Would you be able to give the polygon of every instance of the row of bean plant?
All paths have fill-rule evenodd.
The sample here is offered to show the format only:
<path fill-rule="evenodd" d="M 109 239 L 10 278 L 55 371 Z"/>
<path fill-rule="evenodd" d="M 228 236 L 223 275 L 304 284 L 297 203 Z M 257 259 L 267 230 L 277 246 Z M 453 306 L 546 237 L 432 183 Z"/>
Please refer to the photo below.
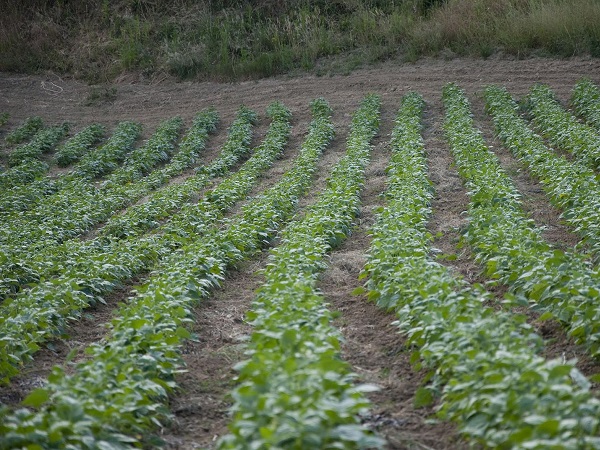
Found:
<path fill-rule="evenodd" d="M 22 143 L 26 141 L 33 136 L 33 135 L 44 127 L 43 121 L 40 117 L 36 116 L 25 119 L 22 125 L 21 125 L 11 132 L 5 137 L 5 142 L 9 145 L 16 145 Z"/>
<path fill-rule="evenodd" d="M 182 182 L 157 191 L 147 202 L 131 207 L 123 214 L 112 217 L 101 229 L 99 235 L 103 237 L 113 237 L 122 238 L 141 234 L 149 229 L 157 227 L 164 220 L 189 201 L 215 177 L 222 176 L 242 158 L 250 152 L 250 146 L 252 138 L 252 126 L 255 122 L 257 117 L 255 112 L 245 107 L 241 107 L 238 111 L 236 117 L 229 130 L 227 140 L 224 144 L 218 158 L 207 166 L 203 165 L 197 168 L 195 175 L 188 178 Z M 192 141 L 195 148 L 199 148 L 198 143 L 206 141 L 200 139 L 200 128 L 192 139 L 183 141 L 182 147 L 187 147 Z"/>
<path fill-rule="evenodd" d="M 159 224 L 158 220 L 166 217 L 182 203 L 184 191 L 191 197 L 196 187 L 196 193 L 202 189 L 217 172 L 222 173 L 225 163 L 233 164 L 239 156 L 248 152 L 251 138 L 252 123 L 255 119 L 256 114 L 246 108 L 242 108 L 232 126 L 228 138 L 219 157 L 210 167 L 214 167 L 216 172 L 208 174 L 200 174 L 172 187 L 168 187 L 154 192 L 148 202 L 133 206 L 123 214 L 114 215 L 99 232 L 99 238 L 85 241 L 75 238 L 56 246 L 48 246 L 33 254 L 27 259 L 22 258 L 18 264 L 1 266 L 0 296 L 4 297 L 19 290 L 24 284 L 38 281 L 42 278 L 55 276 L 65 271 L 77 261 L 87 257 L 92 258 L 99 252 L 106 253 L 109 249 L 102 244 L 113 239 L 138 236 Z M 167 175 L 176 175 L 193 164 L 205 146 L 208 134 L 215 127 L 216 116 L 212 110 L 199 114 L 181 143 L 179 152 L 175 155 L 172 162 L 161 173 L 168 171 Z"/>
<path fill-rule="evenodd" d="M 55 192 L 59 183 L 49 176 L 45 176 L 38 179 L 31 183 L 23 185 L 22 184 L 0 193 L 0 216 L 5 216 L 11 212 L 16 211 L 25 211 L 30 208 L 40 199 Z M 101 139 L 104 134 L 104 127 L 95 124 L 85 128 L 68 140 L 57 149 L 55 156 L 60 155 L 77 154 L 88 152 L 93 145 Z"/>
<path fill-rule="evenodd" d="M 595 129 L 579 121 L 559 104 L 549 86 L 538 84 L 532 88 L 530 93 L 527 97 L 527 104 L 533 117 L 533 122 L 539 131 L 552 145 L 569 152 L 589 167 L 596 169 L 600 168 L 600 138 Z"/>
<path fill-rule="evenodd" d="M 518 106 L 505 88 L 490 86 L 485 90 L 486 108 L 491 115 L 496 128 L 496 134 L 513 154 L 527 165 L 528 169 L 540 182 L 553 204 L 563 211 L 562 218 L 581 236 L 586 247 L 590 249 L 597 259 L 600 257 L 600 187 L 594 171 L 575 161 L 569 161 L 557 155 L 545 146 L 543 140 L 530 129 L 518 113 Z"/>
<path fill-rule="evenodd" d="M 61 190 L 70 191 L 80 191 L 90 190 L 81 185 L 119 169 L 119 165 L 133 148 L 133 144 L 142 129 L 137 124 L 130 122 L 124 122 L 119 124 L 112 137 L 101 149 L 85 156 L 80 163 L 76 164 L 73 170 L 67 174 L 56 179 L 47 178 L 41 181 L 38 189 L 24 189 L 18 202 L 21 210 L 29 209 L 25 206 L 42 200 L 47 195 Z M 171 177 L 179 174 L 195 162 L 199 151 L 203 149 L 205 140 L 204 134 L 215 129 L 218 117 L 214 111 L 206 110 L 198 114 L 191 128 L 182 141 L 179 152 L 175 154 L 171 162 L 163 169 L 152 173 L 153 178 L 145 179 L 141 187 L 149 189 L 155 186 L 159 186 Z M 55 201 L 61 197 L 57 196 L 46 200 L 48 202 Z M 144 160 L 143 154 L 133 160 Z M 103 194 L 107 195 L 111 192 L 102 188 Z"/>
<path fill-rule="evenodd" d="M 151 139 L 148 140 L 145 145 L 135 149 L 126 156 L 124 163 L 107 178 L 103 183 L 103 187 L 119 186 L 137 181 L 150 174 L 157 166 L 170 160 L 174 154 L 177 147 L 176 145 L 183 123 L 181 117 L 174 117 L 160 123 Z"/>
<path fill-rule="evenodd" d="M 55 368 L 45 387 L 30 394 L 24 404 L 39 409 L 1 410 L 0 433 L 4 436 L 5 448 L 18 448 L 43 444 L 51 448 L 127 448 L 144 440 L 147 430 L 161 425 L 168 417 L 167 396 L 176 387 L 175 376 L 182 368 L 180 349 L 182 340 L 191 336 L 185 327 L 191 320 L 193 306 L 221 281 L 227 266 L 250 256 L 267 242 L 293 213 L 299 197 L 310 186 L 319 156 L 333 135 L 329 105 L 320 99 L 312 103 L 313 118 L 309 134 L 292 169 L 284 174 L 278 183 L 245 206 L 242 213 L 228 222 L 224 228 L 214 228 L 169 257 L 128 303 L 120 307 L 111 325 L 110 334 L 105 341 L 91 346 L 87 352 L 90 358 L 76 366 L 72 375 L 66 375 L 62 369 Z M 157 443 L 146 439 L 145 446 Z"/>
<path fill-rule="evenodd" d="M 438 417 L 458 422 L 460 431 L 477 443 L 486 447 L 502 449 L 514 448 L 549 449 L 597 448 L 600 443 L 598 432 L 600 402 L 590 393 L 589 383 L 572 362 L 548 361 L 537 355 L 543 343 L 523 317 L 487 306 L 492 301 L 489 294 L 479 285 L 469 285 L 432 257 L 432 236 L 426 225 L 431 214 L 432 186 L 427 177 L 427 164 L 423 141 L 420 135 L 420 119 L 424 103 L 419 95 L 412 93 L 404 97 L 396 119 L 391 141 L 392 159 L 387 171 L 389 178 L 385 195 L 386 205 L 378 215 L 371 232 L 373 239 L 361 278 L 369 277 L 366 286 L 368 296 L 382 308 L 395 311 L 400 329 L 408 336 L 407 345 L 413 348 L 412 363 L 429 371 L 429 385 L 418 390 L 415 400 L 419 405 L 428 404 L 439 394 Z"/>
<path fill-rule="evenodd" d="M 70 321 L 79 317 L 81 310 L 98 301 L 102 302 L 104 295 L 134 275 L 151 269 L 155 264 L 181 247 L 196 240 L 236 202 L 245 198 L 257 180 L 282 152 L 291 128 L 289 123 L 290 111 L 278 102 L 269 107 L 269 113 L 273 120 L 264 142 L 238 172 L 228 177 L 214 189 L 207 193 L 203 201 L 182 210 L 154 234 L 111 242 L 108 246 L 100 245 L 78 253 L 73 253 L 73 260 L 66 263 L 56 278 L 43 281 L 33 287 L 5 300 L 0 309 L 0 378 L 5 382 L 18 372 L 23 361 L 29 359 L 42 342 L 62 332 Z"/>
<path fill-rule="evenodd" d="M 4 195 L 9 196 L 9 191 L 13 188 L 25 185 L 25 189 L 28 189 L 28 183 L 30 183 L 38 177 L 46 173 L 49 168 L 48 164 L 43 161 L 37 159 L 33 159 L 23 164 L 9 168 L 0 173 L 0 189 L 1 187 L 0 195 Z"/>
<path fill-rule="evenodd" d="M 8 158 L 9 166 L 13 167 L 27 164 L 31 160 L 39 159 L 44 154 L 54 149 L 57 144 L 67 133 L 70 127 L 66 123 L 60 126 L 51 127 L 42 129 L 34 135 L 31 141 L 18 147 L 11 151 Z"/>
<path fill-rule="evenodd" d="M 35 134 L 31 141 L 16 148 L 9 155 L 9 169 L 0 174 L 0 188 L 6 189 L 31 182 L 48 171 L 49 165 L 39 159 L 42 154 L 53 149 L 57 144 L 66 134 L 69 126 L 65 125 L 42 129 Z"/>
<path fill-rule="evenodd" d="M 349 365 L 339 358 L 340 334 L 331 324 L 332 316 L 316 287 L 318 275 L 326 266 L 325 255 L 349 234 L 360 205 L 360 194 L 370 153 L 370 141 L 377 131 L 379 123 L 379 97 L 370 94 L 353 116 L 346 154 L 335 167 L 327 183 L 327 188 L 299 221 L 294 221 L 281 235 L 281 244 L 273 250 L 264 273 L 266 280 L 258 292 L 248 317 L 254 329 L 248 351 L 249 359 L 239 364 L 238 386 L 234 392 L 233 421 L 230 425 L 231 434 L 221 439 L 220 448 L 378 448 L 383 443 L 360 424 L 359 414 L 369 406 L 363 392 L 371 386 L 356 386 Z"/>
<path fill-rule="evenodd" d="M 576 83 L 571 96 L 571 104 L 577 114 L 598 131 L 600 131 L 600 88 L 594 84 L 590 79 L 583 79 Z"/>
<path fill-rule="evenodd" d="M 580 164 L 568 161 L 546 148 L 540 138 L 531 131 L 517 113 L 517 105 L 505 89 L 492 86 L 486 90 L 486 107 L 492 115 L 499 137 L 515 156 L 525 162 L 530 171 L 539 179 L 552 202 L 564 211 L 561 217 L 582 236 L 584 248 L 589 248 L 597 261 L 600 254 L 600 214 L 600 191 L 594 171 Z M 569 322 L 569 332 L 575 337 L 577 342 L 585 341 L 594 356 L 600 355 L 600 347 L 597 336 L 600 332 L 598 321 L 600 314 L 598 303 L 599 291 L 598 282 L 599 276 L 597 267 L 589 272 L 592 280 L 585 276 L 580 281 L 588 287 L 578 288 L 572 293 L 564 289 L 566 282 L 578 283 L 579 276 L 563 273 L 562 291 L 550 287 L 551 279 L 546 277 L 547 284 L 542 283 L 536 291 L 543 296 L 554 295 L 562 297 L 564 302 L 571 298 L 571 303 L 566 313 L 559 316 L 562 320 Z"/>
<path fill-rule="evenodd" d="M 77 180 L 89 181 L 97 179 L 111 173 L 116 170 L 127 156 L 133 149 L 136 141 L 140 136 L 142 129 L 141 125 L 137 123 L 129 121 L 119 122 L 110 139 L 94 152 L 85 155 L 73 168 L 65 177 L 64 182 L 67 184 Z M 59 181 L 63 182 L 61 178 Z"/>
<path fill-rule="evenodd" d="M 71 139 L 57 149 L 53 157 L 53 159 L 58 166 L 65 167 L 78 161 L 88 152 L 93 148 L 93 145 L 100 141 L 106 129 L 101 125 L 97 124 L 92 124 L 79 132 Z"/>
<path fill-rule="evenodd" d="M 113 214 L 116 209 L 130 204 L 149 192 L 153 188 L 145 182 L 149 171 L 158 164 L 169 159 L 174 150 L 182 123 L 180 118 L 172 118 L 161 123 L 154 134 L 145 144 L 128 154 L 123 165 L 113 172 L 105 182 L 105 187 L 98 189 L 93 183 L 87 182 L 72 183 L 68 189 L 62 189 L 33 209 L 23 214 L 15 214 L 8 217 L 7 225 L 0 230 L 0 241 L 2 250 L 7 254 L 20 258 L 24 255 L 30 255 L 49 245 L 59 243 L 70 237 L 77 236 Z"/>
<path fill-rule="evenodd" d="M 470 196 L 469 211 L 469 224 L 463 238 L 470 244 L 477 262 L 485 267 L 486 274 L 508 286 L 512 292 L 527 300 L 532 308 L 544 313 L 544 318 L 553 316 L 563 322 L 576 342 L 585 344 L 593 356 L 597 356 L 600 350 L 600 326 L 597 319 L 600 315 L 600 273 L 581 254 L 554 249 L 543 239 L 542 232 L 523 211 L 519 193 L 509 177 L 500 166 L 497 157 L 487 148 L 479 131 L 474 127 L 468 101 L 464 95 L 456 86 L 450 85 L 444 91 L 444 102 L 447 111 L 445 129 L 459 172 L 464 179 Z"/>

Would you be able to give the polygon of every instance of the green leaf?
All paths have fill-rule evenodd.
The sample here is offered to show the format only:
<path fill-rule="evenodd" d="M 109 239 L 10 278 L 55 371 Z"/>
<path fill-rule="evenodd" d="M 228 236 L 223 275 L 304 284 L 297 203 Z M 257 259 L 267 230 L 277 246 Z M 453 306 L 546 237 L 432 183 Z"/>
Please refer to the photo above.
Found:
<path fill-rule="evenodd" d="M 556 419 L 550 419 L 546 421 L 537 426 L 538 430 L 544 433 L 551 435 L 551 436 L 556 435 L 559 430 L 560 421 Z"/>
<path fill-rule="evenodd" d="M 30 406 L 36 408 L 40 407 L 43 404 L 49 399 L 50 395 L 49 390 L 42 388 L 38 388 L 31 392 L 21 403 L 25 406 Z"/>
<path fill-rule="evenodd" d="M 567 364 L 563 365 L 558 365 L 552 368 L 549 374 L 550 379 L 551 378 L 559 378 L 564 376 L 570 374 L 573 368 L 571 365 L 565 365 Z"/>
<path fill-rule="evenodd" d="M 594 383 L 600 383 L 600 373 L 596 373 L 596 374 L 591 375 L 588 377 L 589 381 L 593 382 Z"/>
<path fill-rule="evenodd" d="M 178 327 L 176 330 L 175 334 L 179 337 L 183 339 L 190 339 L 192 335 L 191 334 L 186 328 L 182 327 Z"/>
<path fill-rule="evenodd" d="M 411 353 L 410 358 L 409 360 L 410 364 L 414 366 L 416 363 L 420 362 L 421 357 L 421 353 L 417 350 L 416 350 Z"/>
<path fill-rule="evenodd" d="M 137 330 L 142 328 L 147 322 L 145 319 L 136 319 L 132 321 L 131 321 L 130 325 L 132 329 Z"/>
<path fill-rule="evenodd" d="M 414 400 L 413 404 L 415 408 L 419 408 L 431 405 L 434 400 L 434 396 L 431 390 L 425 387 L 421 387 L 416 391 Z"/>
<path fill-rule="evenodd" d="M 368 292 L 367 289 L 362 286 L 360 286 L 356 288 L 351 292 L 351 295 L 356 296 L 362 295 Z"/>
<path fill-rule="evenodd" d="M 273 430 L 267 427 L 260 427 L 259 431 L 262 438 L 266 440 L 268 440 L 272 437 L 273 433 Z"/>

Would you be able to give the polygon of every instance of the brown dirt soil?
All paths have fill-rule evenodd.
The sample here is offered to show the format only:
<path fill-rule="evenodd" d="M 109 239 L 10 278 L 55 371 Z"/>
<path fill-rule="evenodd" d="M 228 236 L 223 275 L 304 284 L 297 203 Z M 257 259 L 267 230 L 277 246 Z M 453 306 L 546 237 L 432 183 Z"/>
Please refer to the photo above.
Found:
<path fill-rule="evenodd" d="M 586 58 L 513 60 L 498 57 L 484 60 L 458 58 L 450 61 L 425 59 L 413 64 L 398 65 L 388 63 L 355 72 L 347 76 L 290 78 L 285 76 L 256 81 L 232 83 L 186 83 L 117 84 L 115 101 L 94 106 L 84 106 L 92 89 L 82 83 L 54 75 L 26 76 L 0 73 L 0 110 L 11 114 L 9 122 L 3 129 L 8 132 L 29 116 L 40 115 L 48 125 L 70 120 L 78 129 L 95 122 L 106 124 L 110 131 L 119 120 L 134 120 L 142 122 L 147 133 L 165 118 L 180 115 L 188 124 L 198 110 L 214 105 L 221 117 L 219 136 L 232 120 L 239 105 L 243 103 L 263 114 L 267 105 L 276 100 L 282 100 L 293 112 L 295 129 L 305 131 L 309 116 L 308 102 L 322 95 L 334 109 L 338 135 L 331 154 L 325 153 L 322 168 L 330 167 L 343 150 L 344 131 L 355 108 L 366 93 L 373 92 L 381 95 L 383 103 L 381 129 L 364 192 L 364 207 L 355 233 L 330 258 L 331 267 L 323 275 L 321 286 L 332 308 L 341 312 L 336 322 L 346 338 L 343 354 L 364 381 L 375 382 L 385 389 L 372 395 L 373 411 L 365 420 L 387 438 L 390 448 L 429 448 L 444 449 L 465 447 L 451 424 L 429 424 L 430 409 L 414 410 L 411 397 L 422 381 L 422 374 L 411 370 L 402 338 L 390 324 L 394 317 L 381 312 L 362 298 L 350 296 L 370 242 L 366 231 L 373 219 L 373 209 L 381 203 L 378 195 L 383 189 L 388 155 L 385 151 L 395 112 L 403 95 L 410 90 L 420 91 L 427 103 L 424 135 L 436 197 L 430 231 L 443 233 L 433 244 L 444 254 L 458 253 L 458 260 L 443 262 L 470 281 L 483 281 L 466 248 L 456 250 L 460 227 L 465 226 L 466 195 L 448 153 L 441 128 L 442 117 L 441 89 L 450 80 L 464 89 L 472 102 L 475 120 L 524 195 L 525 205 L 538 224 L 547 226 L 545 237 L 555 245 L 570 248 L 577 239 L 563 226 L 537 185 L 519 164 L 492 137 L 492 127 L 483 110 L 480 92 L 490 83 L 503 84 L 515 97 L 523 96 L 536 81 L 550 84 L 563 104 L 567 103 L 574 83 L 585 76 L 600 84 L 600 60 Z M 232 386 L 232 365 L 242 357 L 242 336 L 250 332 L 242 317 L 252 299 L 252 293 L 261 281 L 253 272 L 264 263 L 264 254 L 260 259 L 243 265 L 227 279 L 223 289 L 197 308 L 195 330 L 199 342 L 189 342 L 184 349 L 189 371 L 181 377 L 182 394 L 173 399 L 174 426 L 162 433 L 171 448 L 193 448 L 212 445 L 214 436 L 223 435 L 227 421 L 228 393 Z M 566 338 L 560 326 L 547 322 L 535 326 L 550 343 L 545 356 L 579 357 L 581 369 L 588 374 L 599 372 L 599 366 Z M 96 328 L 109 319 L 112 310 L 109 306 L 106 312 L 89 311 L 91 323 L 82 321 L 81 328 Z M 14 404 L 19 399 L 8 400 L 17 381 L 7 389 L 3 387 L 1 400 Z M 40 381 L 49 368 L 41 357 L 35 361 L 35 370 L 41 366 Z M 50 81 L 61 88 L 51 91 L 44 89 Z M 320 177 L 312 194 L 324 185 Z M 65 355 L 61 353 L 53 362 L 59 362 Z M 74 342 L 80 339 L 71 333 Z"/>

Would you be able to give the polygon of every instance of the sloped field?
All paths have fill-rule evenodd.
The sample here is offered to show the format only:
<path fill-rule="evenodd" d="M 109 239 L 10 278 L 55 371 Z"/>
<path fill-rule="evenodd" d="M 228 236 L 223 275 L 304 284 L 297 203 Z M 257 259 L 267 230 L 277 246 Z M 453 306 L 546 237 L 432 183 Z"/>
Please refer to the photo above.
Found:
<path fill-rule="evenodd" d="M 115 448 L 135 446 L 183 448 L 465 448 L 472 444 L 494 448 L 600 448 L 600 401 L 597 396 L 600 308 L 599 236 L 600 96 L 597 60 L 429 61 L 402 67 L 385 66 L 342 77 L 280 78 L 234 84 L 118 84 L 115 95 L 88 104 L 88 87 L 53 77 L 0 76 L 1 152 L 0 193 L 0 448 Z"/>

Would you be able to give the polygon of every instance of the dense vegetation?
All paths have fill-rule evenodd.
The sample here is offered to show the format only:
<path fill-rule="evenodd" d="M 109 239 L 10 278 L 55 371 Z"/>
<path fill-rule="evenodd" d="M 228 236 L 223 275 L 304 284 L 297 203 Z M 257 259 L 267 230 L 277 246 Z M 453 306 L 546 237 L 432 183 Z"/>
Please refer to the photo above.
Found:
<path fill-rule="evenodd" d="M 231 79 L 266 76 L 296 70 L 314 70 L 318 73 L 346 72 L 360 65 L 391 58 L 413 61 L 424 55 L 451 57 L 455 55 L 489 56 L 500 51 L 521 57 L 533 54 L 568 56 L 576 54 L 600 55 L 600 3 L 593 0 L 375 0 L 294 0 L 285 2 L 234 0 L 179 0 L 175 1 L 123 0 L 116 1 L 34 0 L 27 2 L 8 0 L 0 20 L 0 71 L 34 72 L 44 70 L 73 74 L 92 82 L 108 81 L 127 71 L 134 71 L 146 76 L 168 73 L 180 78 Z"/>

